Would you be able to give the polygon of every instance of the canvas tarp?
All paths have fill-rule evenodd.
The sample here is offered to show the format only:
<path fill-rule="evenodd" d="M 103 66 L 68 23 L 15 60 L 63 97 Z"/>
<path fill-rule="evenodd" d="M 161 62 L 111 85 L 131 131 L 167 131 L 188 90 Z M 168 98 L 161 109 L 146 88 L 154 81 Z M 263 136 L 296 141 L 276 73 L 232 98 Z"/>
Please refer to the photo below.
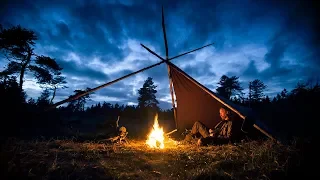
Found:
<path fill-rule="evenodd" d="M 177 103 L 176 113 L 176 125 L 178 130 L 185 129 L 190 129 L 194 123 L 194 122 L 199 121 L 203 123 L 208 127 L 214 127 L 221 119 L 219 115 L 219 111 L 220 107 L 225 107 L 234 112 L 235 115 L 239 117 L 239 119 L 244 120 L 249 116 L 253 116 L 252 111 L 248 108 L 237 105 L 213 92 L 198 82 L 172 63 L 168 62 L 168 64 L 170 67 L 170 75 L 172 79 L 175 94 Z"/>

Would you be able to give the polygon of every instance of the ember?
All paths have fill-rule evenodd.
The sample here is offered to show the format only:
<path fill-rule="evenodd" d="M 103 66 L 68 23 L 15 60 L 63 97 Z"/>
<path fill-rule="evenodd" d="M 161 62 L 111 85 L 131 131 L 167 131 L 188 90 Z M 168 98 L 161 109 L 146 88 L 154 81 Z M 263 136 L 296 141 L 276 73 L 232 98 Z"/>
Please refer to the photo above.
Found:
<path fill-rule="evenodd" d="M 159 148 L 163 149 L 164 147 L 164 135 L 163 128 L 161 127 L 159 127 L 158 118 L 158 114 L 156 114 L 154 119 L 154 123 L 153 128 L 151 132 L 148 136 L 148 138 L 146 142 L 147 145 L 152 148 Z"/>

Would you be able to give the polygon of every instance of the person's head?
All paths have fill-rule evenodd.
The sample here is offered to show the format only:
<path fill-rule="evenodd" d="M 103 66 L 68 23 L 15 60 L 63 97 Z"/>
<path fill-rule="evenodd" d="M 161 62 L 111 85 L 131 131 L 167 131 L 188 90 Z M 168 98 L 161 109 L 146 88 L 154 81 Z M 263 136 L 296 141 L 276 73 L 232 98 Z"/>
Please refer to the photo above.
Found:
<path fill-rule="evenodd" d="M 230 112 L 224 108 L 221 107 L 219 111 L 220 115 L 220 116 L 222 119 L 223 120 L 229 120 L 229 116 Z"/>

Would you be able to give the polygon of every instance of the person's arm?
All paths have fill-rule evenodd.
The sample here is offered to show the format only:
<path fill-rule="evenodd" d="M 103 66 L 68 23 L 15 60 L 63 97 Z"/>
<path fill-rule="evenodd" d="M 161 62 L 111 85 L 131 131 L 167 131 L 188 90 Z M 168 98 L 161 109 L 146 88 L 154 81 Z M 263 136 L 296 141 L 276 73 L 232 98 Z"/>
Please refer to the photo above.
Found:
<path fill-rule="evenodd" d="M 228 125 L 227 132 L 227 138 L 230 139 L 231 139 L 232 133 L 232 124 L 233 124 L 231 120 Z"/>

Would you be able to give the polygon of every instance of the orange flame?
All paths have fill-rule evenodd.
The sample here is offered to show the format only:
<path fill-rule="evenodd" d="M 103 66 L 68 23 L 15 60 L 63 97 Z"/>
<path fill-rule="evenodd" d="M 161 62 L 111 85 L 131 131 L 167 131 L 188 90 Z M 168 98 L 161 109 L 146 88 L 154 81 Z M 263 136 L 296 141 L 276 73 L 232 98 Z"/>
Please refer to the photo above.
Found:
<path fill-rule="evenodd" d="M 148 138 L 146 142 L 147 146 L 148 144 L 150 148 L 158 148 L 163 149 L 164 147 L 164 135 L 163 128 L 161 127 L 159 127 L 158 120 L 158 114 L 156 114 L 154 119 L 154 123 L 153 128 L 151 132 L 148 136 Z"/>

